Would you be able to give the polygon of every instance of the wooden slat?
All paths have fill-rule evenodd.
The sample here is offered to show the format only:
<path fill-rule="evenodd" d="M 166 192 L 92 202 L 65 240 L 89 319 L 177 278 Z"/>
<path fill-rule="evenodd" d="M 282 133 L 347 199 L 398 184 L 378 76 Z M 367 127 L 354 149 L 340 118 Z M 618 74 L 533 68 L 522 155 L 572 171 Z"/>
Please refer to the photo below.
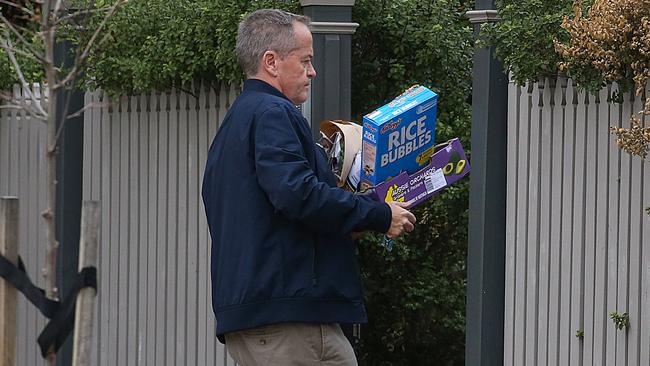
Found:
<path fill-rule="evenodd" d="M 594 311 L 595 303 L 600 300 L 594 295 L 595 281 L 596 229 L 596 204 L 597 200 L 596 191 L 597 187 L 598 165 L 596 160 L 598 151 L 596 145 L 596 136 L 599 132 L 597 116 L 599 101 L 595 96 L 590 96 L 589 103 L 586 107 L 587 116 L 585 127 L 586 132 L 585 159 L 584 234 L 584 282 L 583 315 L 584 321 L 583 326 L 584 338 L 581 342 L 583 347 L 584 364 L 591 365 L 593 361 L 594 327 Z"/>
<path fill-rule="evenodd" d="M 618 249 L 619 212 L 618 211 L 620 191 L 619 186 L 620 162 L 620 151 L 616 146 L 614 139 L 610 138 L 610 144 L 608 188 L 609 188 L 608 215 L 608 255 L 607 272 L 608 276 L 607 281 L 607 304 L 606 309 L 607 315 L 606 332 L 606 365 L 615 365 L 616 361 L 616 330 L 609 319 L 609 313 L 617 309 L 617 285 Z M 619 104 L 612 100 L 612 94 L 619 89 L 617 85 L 613 85 L 611 89 L 610 96 L 611 103 L 610 105 L 609 126 L 620 126 L 620 117 L 619 112 L 620 108 Z"/>
<path fill-rule="evenodd" d="M 92 97 L 92 102 L 98 105 L 92 108 L 91 107 L 89 124 L 92 126 L 92 132 L 90 142 L 92 147 L 91 150 L 90 169 L 92 177 L 90 186 L 91 190 L 89 196 L 88 196 L 90 200 L 101 200 L 101 180 L 102 168 L 101 151 L 102 147 L 101 142 L 102 109 L 99 103 L 102 103 L 102 97 L 100 92 L 88 92 Z"/>
<path fill-rule="evenodd" d="M 46 146 L 48 139 L 47 128 L 45 124 L 37 124 L 39 133 L 37 139 L 39 142 L 37 150 L 37 156 L 39 160 L 38 173 L 38 181 L 45 182 L 47 178 L 47 165 L 44 158 L 46 154 Z M 38 201 L 37 208 L 30 214 L 30 218 L 34 224 L 34 227 L 43 227 L 43 220 L 40 214 L 46 209 L 47 195 L 47 184 L 41 184 L 37 189 Z M 33 244 L 36 252 L 36 261 L 37 265 L 30 270 L 35 274 L 39 273 L 45 264 L 46 258 L 46 251 L 43 249 L 43 245 L 46 241 L 46 231 L 43 229 L 37 231 L 37 238 Z M 38 334 L 45 326 L 48 320 L 35 309 L 33 309 L 36 320 L 36 328 L 34 334 Z M 36 345 L 31 342 L 32 346 L 28 349 L 33 356 L 35 365 L 45 365 L 45 362 L 40 355 L 40 351 Z M 41 288 L 45 287 L 43 276 L 35 275 L 34 283 Z"/>
<path fill-rule="evenodd" d="M 149 188 L 146 193 L 146 197 L 148 204 L 147 234 L 149 245 L 147 251 L 148 284 L 147 289 L 147 329 L 146 358 L 147 364 L 153 364 L 158 361 L 156 357 L 157 345 L 159 337 L 157 319 L 158 307 L 160 303 L 158 289 L 158 263 L 157 259 L 163 249 L 159 244 L 158 239 L 159 235 L 158 222 L 158 210 L 159 204 L 157 200 L 159 187 L 158 162 L 159 154 L 158 150 L 160 115 L 161 117 L 160 100 L 160 96 L 154 93 L 149 96 L 151 111 L 149 115 L 148 124 L 147 147 L 148 145 L 148 168 L 147 173 L 149 184 Z"/>
<path fill-rule="evenodd" d="M 572 248 L 570 308 L 570 364 L 575 365 L 582 364 L 583 358 L 583 341 L 575 336 L 577 331 L 584 331 L 584 279 L 583 274 L 584 264 L 585 196 L 585 170 L 586 120 L 588 96 L 582 93 L 576 96 L 575 113 L 574 138 L 573 142 L 574 150 L 573 193 L 572 236 L 571 244 Z"/>
<path fill-rule="evenodd" d="M 118 321 L 117 360 L 120 365 L 128 365 L 129 345 L 136 340 L 129 339 L 130 331 L 132 324 L 129 318 L 129 259 L 130 255 L 129 230 L 130 203 L 129 200 L 129 165 L 130 161 L 129 146 L 129 101 L 128 97 L 123 96 L 120 98 L 119 113 L 120 135 L 118 144 L 120 151 L 118 160 L 119 168 L 119 176 L 118 181 L 119 191 L 119 195 L 113 199 L 118 201 L 119 207 L 118 227 L 119 229 L 117 246 L 119 247 L 117 282 L 119 283 L 118 294 Z"/>
<path fill-rule="evenodd" d="M 222 83 L 219 83 L 215 88 L 210 90 L 210 100 L 214 101 L 214 107 L 209 109 L 208 121 L 209 125 L 207 138 L 209 139 L 210 143 L 216 134 L 219 127 L 219 124 L 222 120 L 222 109 L 225 109 L 225 101 L 221 98 L 226 93 L 222 91 Z M 214 315 L 209 323 L 207 338 L 208 342 L 207 353 L 207 358 L 206 362 L 209 364 L 214 364 L 218 362 L 217 353 L 218 349 L 215 337 L 216 322 Z M 210 274 L 211 252 L 211 244 L 208 244 L 207 255 L 204 259 L 209 278 Z M 211 281 L 207 280 L 205 289 L 206 293 L 211 294 Z M 212 309 L 211 297 L 206 297 L 206 305 L 208 309 Z M 206 221 L 205 231 L 204 233 L 209 241 L 210 238 Z"/>
<path fill-rule="evenodd" d="M 36 166 L 32 165 L 29 158 L 32 148 L 36 148 L 30 132 L 37 121 L 30 118 L 26 111 L 22 110 L 17 113 L 17 138 L 11 142 L 17 147 L 17 155 L 12 156 L 12 163 L 16 163 L 15 174 L 11 174 L 18 184 L 14 189 L 20 199 L 22 207 L 32 209 L 37 208 L 32 192 L 37 191 L 41 184 L 47 184 L 46 180 L 36 182 L 37 175 Z M 26 257 L 25 263 L 30 273 L 39 273 L 39 269 L 44 267 L 39 266 L 37 252 L 45 250 L 44 246 L 34 242 L 34 232 L 29 228 L 42 227 L 43 223 L 35 212 L 21 212 L 20 228 L 21 236 L 27 246 L 21 245 L 21 257 Z M 26 335 L 27 345 L 26 350 L 27 354 L 26 361 L 35 364 L 40 360 L 30 349 L 35 346 L 32 336 L 39 333 L 38 324 L 38 315 L 36 309 L 27 302 L 26 309 L 28 333 Z M 23 89 L 23 99 L 26 94 Z"/>
<path fill-rule="evenodd" d="M 510 366 L 514 365 L 514 333 L 515 321 L 514 317 L 515 301 L 515 292 L 516 238 L 517 216 L 516 191 L 518 174 L 514 173 L 507 176 L 506 227 L 505 289 L 504 332 L 504 365 Z M 518 132 L 520 108 L 521 87 L 518 86 L 511 80 L 508 87 L 508 98 L 513 107 L 508 109 L 508 124 L 507 165 L 516 169 L 518 166 L 518 156 L 517 152 L 518 142 Z"/>
<path fill-rule="evenodd" d="M 0 195 L 7 195 L 8 191 L 9 167 L 9 145 L 10 137 L 9 133 L 10 129 L 11 114 L 9 110 L 0 109 L 0 174 Z"/>
<path fill-rule="evenodd" d="M 566 98 L 563 142 L 562 145 L 564 162 L 562 176 L 562 208 L 561 213 L 562 217 L 561 236 L 562 250 L 561 248 L 560 283 L 561 288 L 560 297 L 559 358 L 559 364 L 569 364 L 571 338 L 572 336 L 570 312 L 571 308 L 571 293 L 572 237 L 572 226 L 571 222 L 573 215 L 573 191 L 575 164 L 574 158 L 575 114 L 575 107 L 577 103 L 573 82 L 569 80 L 566 91 Z"/>
<path fill-rule="evenodd" d="M 549 320 L 548 351 L 548 364 L 555 365 L 559 363 L 560 321 L 560 299 L 562 279 L 560 275 L 562 248 L 561 234 L 562 222 L 562 195 L 564 164 L 563 154 L 566 96 L 567 79 L 560 76 L 557 81 L 553 96 L 554 104 L 552 116 L 552 166 L 553 174 L 551 184 L 551 210 L 552 214 L 551 221 L 551 230 L 549 254 L 554 259 L 550 264 Z"/>
<path fill-rule="evenodd" d="M 525 331 L 526 315 L 526 275 L 527 271 L 526 264 L 527 254 L 526 252 L 528 223 L 526 219 L 518 221 L 516 229 L 516 257 L 515 302 L 514 365 L 525 364 L 525 353 L 526 335 Z M 527 90 L 523 92 L 520 101 L 520 108 L 526 113 L 519 120 L 519 147 L 518 151 L 519 159 L 519 163 L 517 169 L 518 180 L 517 181 L 517 213 L 527 212 L 529 195 L 528 192 L 528 163 L 530 156 L 529 144 L 530 138 L 529 132 L 530 122 L 530 115 L 532 107 L 532 85 L 527 85 Z"/>
<path fill-rule="evenodd" d="M 21 226 L 19 229 L 19 235 L 23 243 L 19 248 L 19 255 L 24 258 L 24 262 L 27 270 L 31 273 L 36 269 L 37 264 L 36 255 L 37 248 L 35 248 L 29 237 L 30 233 L 25 233 L 24 228 L 27 220 L 28 225 L 33 223 L 26 211 L 24 207 L 29 206 L 29 197 L 25 197 L 25 191 L 21 192 L 21 185 L 17 185 L 16 182 L 23 181 L 26 170 L 18 170 L 19 157 L 18 147 L 24 142 L 20 140 L 20 128 L 23 111 L 12 110 L 10 114 L 8 149 L 8 165 L 7 186 L 8 194 L 19 198 L 20 204 L 23 208 L 20 213 L 19 221 Z M 17 363 L 23 363 L 36 362 L 35 356 L 29 352 L 34 343 L 28 340 L 36 331 L 36 317 L 33 309 L 25 299 L 21 296 L 18 303 L 18 318 L 19 333 Z M 19 100 L 23 101 L 23 95 L 19 87 L 14 87 L 14 94 Z M 21 324 L 25 324 L 24 332 L 21 332 L 22 329 Z M 24 184 L 29 184 L 26 179 Z"/>
<path fill-rule="evenodd" d="M 610 103 L 608 103 L 608 93 L 606 87 L 598 93 L 599 100 L 597 114 L 598 120 L 596 138 L 597 163 L 595 167 L 597 174 L 595 182 L 596 190 L 595 210 L 596 214 L 595 261 L 595 275 L 594 298 L 592 361 L 594 365 L 603 365 L 605 360 L 606 346 L 605 348 L 606 338 L 607 310 L 606 306 L 607 300 L 607 253 L 608 211 L 609 191 L 608 186 L 609 166 L 608 162 L 610 150 L 609 123 Z"/>
<path fill-rule="evenodd" d="M 166 281 L 168 268 L 166 259 L 167 253 L 166 231 L 168 210 L 170 210 L 167 188 L 168 184 L 168 173 L 169 157 L 168 153 L 169 141 L 169 121 L 170 115 L 169 100 L 169 96 L 161 93 L 160 120 L 158 127 L 158 154 L 157 158 L 158 170 L 158 176 L 157 180 L 158 194 L 157 198 L 158 206 L 157 212 L 158 216 L 157 227 L 160 230 L 156 240 L 158 246 L 157 253 L 157 278 L 156 282 L 157 286 L 156 325 L 156 365 L 166 365 L 165 361 L 168 356 L 167 353 L 168 345 L 166 344 L 168 323 L 172 319 L 167 319 Z"/>
<path fill-rule="evenodd" d="M 90 186 L 82 186 L 84 199 L 99 201 L 100 225 L 98 229 L 98 245 L 101 245 L 101 213 L 102 209 L 100 192 L 101 170 L 102 163 L 100 155 L 101 153 L 101 144 L 99 143 L 101 136 L 101 109 L 97 106 L 84 113 L 84 131 L 90 126 L 91 132 L 88 140 L 84 135 L 84 145 L 90 144 L 91 157 L 84 156 L 84 174 L 88 174 L 89 170 L 91 175 Z M 99 329 L 101 319 L 100 315 L 101 307 L 101 302 L 99 299 L 99 294 L 100 288 L 98 288 L 96 303 L 94 314 L 93 338 L 93 342 L 90 363 L 93 365 L 99 365 L 99 339 L 100 333 Z M 101 284 L 101 268 L 102 252 L 100 246 L 97 252 L 98 284 Z M 95 92 L 87 92 L 86 95 L 89 95 L 91 103 L 99 103 L 99 93 Z"/>
<path fill-rule="evenodd" d="M 178 262 L 177 252 L 178 248 L 178 234 L 179 198 L 178 183 L 179 177 L 178 162 L 179 158 L 178 149 L 178 142 L 180 98 L 178 91 L 174 90 L 170 96 L 171 108 L 169 124 L 168 171 L 168 187 L 167 191 L 168 207 L 167 225 L 166 230 L 167 236 L 166 240 L 167 254 L 166 303 L 167 301 L 167 330 L 166 334 L 167 354 L 166 364 L 171 366 L 176 364 L 177 340 L 177 332 L 178 322 L 176 310 L 177 306 Z"/>
<path fill-rule="evenodd" d="M 537 359 L 537 342 L 539 294 L 538 271 L 540 241 L 539 237 L 540 183 L 540 164 L 541 116 L 543 104 L 542 94 L 544 86 L 543 82 L 534 85 L 533 90 L 530 116 L 529 135 L 528 182 L 527 235 L 523 243 L 526 249 L 526 301 L 525 332 L 526 346 L 525 358 L 526 364 L 534 364 Z"/>
<path fill-rule="evenodd" d="M 650 332 L 646 331 L 650 328 L 650 213 L 643 216 L 643 222 L 641 230 L 641 259 L 642 263 L 641 276 L 641 313 L 638 315 L 641 320 L 641 337 L 639 347 L 641 353 L 639 365 L 650 365 Z M 643 175 L 642 181 L 643 193 L 643 209 L 650 208 L 650 168 L 647 163 L 643 165 L 642 173 Z M 646 115 L 645 122 L 646 127 L 650 121 Z M 650 90 L 646 89 L 646 96 L 650 97 Z"/>
<path fill-rule="evenodd" d="M 9 171 L 15 174 L 8 174 L 8 190 L 11 192 L 17 192 L 19 186 L 18 153 L 19 129 L 20 113 L 14 109 L 10 115 L 10 121 L 11 119 L 9 135 L 10 136 L 9 143 L 9 153 L 8 155 Z M 23 98 L 20 87 L 16 86 L 14 89 L 14 95 L 16 95 L 22 100 Z"/>
<path fill-rule="evenodd" d="M 208 302 L 210 298 L 208 290 L 209 282 L 208 259 L 209 247 L 210 243 L 207 228 L 203 203 L 201 198 L 197 206 L 197 237 L 197 292 L 198 296 L 197 301 L 197 318 L 198 322 L 197 337 L 197 357 L 196 362 L 200 365 L 207 364 L 208 360 L 208 345 L 210 345 L 212 327 L 208 326 L 213 316 Z M 211 91 L 208 86 L 204 85 L 201 89 L 200 100 L 200 108 L 198 112 L 198 133 L 197 138 L 199 178 L 198 183 L 198 194 L 200 195 L 203 176 L 206 159 L 211 136 L 208 136 L 208 132 L 210 119 L 210 108 L 215 109 L 216 99 L 210 99 Z"/>
<path fill-rule="evenodd" d="M 38 213 L 39 205 L 36 194 L 41 186 L 46 186 L 46 180 L 38 180 L 38 163 L 41 159 L 38 155 L 39 148 L 37 139 L 34 138 L 34 133 L 38 133 L 39 122 L 30 118 L 26 112 L 21 110 L 14 115 L 17 134 L 11 141 L 12 148 L 16 148 L 12 153 L 10 165 L 15 164 L 10 173 L 10 186 L 14 186 L 11 194 L 19 197 L 21 205 L 19 235 L 21 242 L 19 252 L 25 263 L 28 273 L 38 274 L 43 267 L 38 257 L 45 249 L 42 242 L 36 242 L 37 233 L 32 228 L 41 227 L 43 223 Z M 33 337 L 40 331 L 39 326 L 40 315 L 34 307 L 21 297 L 18 306 L 23 308 L 26 326 L 22 341 L 25 345 L 23 360 L 18 359 L 18 365 L 22 362 L 30 364 L 40 364 L 39 357 L 33 351 L 36 347 Z M 25 92 L 21 89 L 19 98 L 24 99 Z M 19 185 L 11 184 L 12 179 Z M 37 88 L 33 87 L 34 92 Z"/>
<path fill-rule="evenodd" d="M 175 335 L 176 347 L 176 364 L 186 364 L 187 344 L 187 337 L 186 333 L 187 321 L 186 315 L 187 307 L 187 288 L 188 284 L 187 277 L 187 244 L 187 231 L 188 227 L 187 218 L 187 181 L 188 173 L 187 169 L 188 165 L 187 156 L 187 139 L 189 103 L 189 98 L 192 98 L 187 93 L 183 92 L 178 95 L 179 99 L 177 135 L 177 166 L 178 171 L 175 175 L 177 178 L 177 218 L 176 222 L 177 230 L 177 237 L 173 239 L 172 244 L 176 249 L 176 282 L 175 280 L 176 291 L 174 300 L 176 305 L 176 331 Z"/>
<path fill-rule="evenodd" d="M 629 290 L 628 297 L 628 307 L 630 315 L 630 327 L 628 331 L 627 360 L 627 364 L 638 365 L 640 361 L 640 335 L 642 331 L 641 324 L 641 307 L 640 309 L 641 291 L 640 287 L 641 281 L 641 235 L 642 215 L 645 214 L 642 204 L 642 199 L 638 199 L 643 196 L 642 183 L 642 173 L 643 163 L 641 158 L 634 156 L 631 160 L 630 193 L 630 208 L 629 253 L 629 276 L 627 281 Z M 634 98 L 632 105 L 632 114 L 637 115 L 638 111 L 643 110 L 643 102 L 641 98 Z"/>
<path fill-rule="evenodd" d="M 187 191 L 187 280 L 187 288 L 186 329 L 187 348 L 185 361 L 187 365 L 197 364 L 199 339 L 198 330 L 199 322 L 205 320 L 207 314 L 199 313 L 198 304 L 199 283 L 198 268 L 200 260 L 199 253 L 199 248 L 203 243 L 198 242 L 200 195 L 199 186 L 199 177 L 204 163 L 199 162 L 199 150 L 205 150 L 205 147 L 198 144 L 198 127 L 201 122 L 201 84 L 194 88 L 197 98 L 189 98 L 189 112 L 187 128 L 187 178 L 188 182 Z M 197 314 L 192 317 L 188 314 Z"/>
<path fill-rule="evenodd" d="M 641 352 L 639 365 L 650 365 L 650 332 L 646 331 L 650 328 L 650 213 L 642 215 L 642 223 L 641 258 L 642 262 L 641 307 L 641 313 L 638 315 L 641 320 L 641 327 L 640 347 Z M 643 187 L 642 200 L 644 209 L 650 208 L 650 168 L 647 163 L 643 165 L 642 173 Z M 647 116 L 644 119 L 646 127 L 650 121 Z M 650 97 L 650 90 L 646 89 L 646 97 Z"/>
<path fill-rule="evenodd" d="M 621 154 L 619 179 L 620 189 L 619 213 L 618 250 L 618 256 L 619 260 L 617 269 L 618 271 L 617 279 L 618 283 L 617 300 L 617 312 L 629 312 L 629 293 L 628 289 L 629 273 L 629 266 L 630 214 L 631 157 L 628 153 Z M 617 331 L 616 346 L 616 365 L 627 365 L 627 359 L 628 333 L 625 330 Z M 630 94 L 625 92 L 622 106 L 621 123 L 624 127 L 630 127 L 630 117 L 633 113 L 629 102 Z"/>
<path fill-rule="evenodd" d="M 148 251 L 149 247 L 148 232 L 148 207 L 149 201 L 146 193 L 151 189 L 149 182 L 148 156 L 149 150 L 148 144 L 149 138 L 149 124 L 148 117 L 150 113 L 148 106 L 148 99 L 146 95 L 141 95 L 137 97 L 138 103 L 137 113 L 138 127 L 139 128 L 137 137 L 138 153 L 134 160 L 137 159 L 138 165 L 137 196 L 133 199 L 138 202 L 138 208 L 137 263 L 138 276 L 137 289 L 137 334 L 138 344 L 136 365 L 147 365 L 147 339 L 149 335 L 147 332 L 148 304 L 148 291 L 151 272 L 148 267 Z M 149 336 L 156 336 L 153 333 Z"/>
<path fill-rule="evenodd" d="M 128 321 L 127 336 L 127 366 L 135 366 L 140 359 L 143 340 L 140 335 L 138 327 L 139 323 L 138 300 L 140 271 L 147 269 L 139 267 L 139 249 L 141 245 L 139 238 L 139 229 L 140 225 L 139 218 L 139 197 L 138 184 L 140 171 L 139 166 L 139 144 L 140 122 L 138 116 L 138 96 L 129 96 L 128 101 L 128 109 L 124 119 L 129 123 L 127 129 L 128 135 L 128 161 L 127 166 L 128 172 L 127 191 L 120 193 L 127 198 L 128 206 L 128 225 L 124 228 L 128 235 L 126 240 L 127 250 L 125 254 L 128 258 L 127 265 L 127 294 L 128 308 L 127 317 Z"/>
<path fill-rule="evenodd" d="M 111 268 L 110 268 L 113 244 L 111 240 L 111 224 L 113 218 L 111 214 L 112 202 L 111 198 L 112 176 L 111 166 L 112 134 L 112 121 L 109 114 L 109 99 L 106 95 L 103 100 L 107 105 L 102 107 L 100 111 L 101 124 L 100 129 L 100 133 L 101 153 L 100 151 L 101 163 L 100 200 L 102 223 L 100 230 L 99 279 L 98 304 L 99 323 L 98 332 L 98 366 L 110 365 L 109 358 L 109 341 L 111 325 L 110 320 L 110 314 L 112 311 L 110 307 L 110 300 L 112 285 L 114 281 L 110 281 Z"/>
<path fill-rule="evenodd" d="M 543 365 L 548 364 L 549 320 L 549 286 L 550 276 L 549 267 L 552 260 L 550 256 L 551 216 L 551 210 L 553 171 L 552 172 L 553 162 L 552 157 L 554 149 L 552 144 L 553 120 L 553 111 L 556 106 L 553 97 L 555 81 L 545 77 L 545 85 L 542 97 L 543 106 L 540 110 L 540 120 L 541 138 L 539 151 L 540 157 L 540 178 L 539 189 L 540 193 L 539 240 L 539 285 L 537 318 L 538 328 L 536 336 L 537 352 L 536 364 Z"/>
<path fill-rule="evenodd" d="M 120 115 L 117 110 L 120 104 L 119 99 L 114 99 L 114 103 L 111 115 L 110 127 L 111 126 L 110 174 L 108 178 L 111 180 L 109 200 L 110 204 L 110 231 L 109 244 L 110 248 L 109 269 L 109 298 L 107 302 L 109 314 L 109 321 L 107 324 L 109 331 L 108 337 L 104 340 L 108 343 L 108 350 L 106 364 L 111 365 L 117 362 L 118 346 L 119 337 L 118 333 L 119 321 L 118 317 L 120 312 L 118 300 L 119 300 L 119 281 L 120 271 L 119 266 L 120 258 L 119 251 L 120 213 L 119 209 L 120 179 L 120 153 L 121 149 L 120 142 Z"/>

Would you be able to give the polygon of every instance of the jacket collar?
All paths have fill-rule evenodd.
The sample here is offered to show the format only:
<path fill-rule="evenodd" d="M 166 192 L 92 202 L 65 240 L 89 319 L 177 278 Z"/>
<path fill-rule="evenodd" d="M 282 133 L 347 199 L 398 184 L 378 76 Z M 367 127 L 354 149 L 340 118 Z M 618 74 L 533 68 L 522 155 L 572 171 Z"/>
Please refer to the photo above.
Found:
<path fill-rule="evenodd" d="M 274 95 L 285 99 L 290 101 L 282 92 L 277 89 L 266 82 L 258 79 L 248 79 L 244 81 L 243 90 L 246 91 L 253 91 L 266 93 Z"/>

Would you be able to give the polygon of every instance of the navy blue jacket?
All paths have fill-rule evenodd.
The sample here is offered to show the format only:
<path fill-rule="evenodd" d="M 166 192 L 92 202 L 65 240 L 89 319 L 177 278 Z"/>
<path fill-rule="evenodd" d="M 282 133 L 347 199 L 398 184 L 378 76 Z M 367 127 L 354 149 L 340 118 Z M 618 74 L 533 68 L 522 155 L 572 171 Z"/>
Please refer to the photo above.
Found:
<path fill-rule="evenodd" d="M 368 320 L 363 303 L 359 268 L 350 232 L 362 230 L 388 231 L 391 219 L 390 207 L 369 198 L 352 194 L 336 187 L 334 174 L 328 169 L 324 151 L 315 144 L 308 123 L 294 105 L 279 91 L 263 81 L 252 79 L 245 81 L 243 91 L 230 108 L 210 148 L 204 176 L 202 193 L 212 241 L 211 259 L 213 308 L 217 321 L 217 335 L 239 330 L 280 322 L 345 323 L 359 323 Z"/>

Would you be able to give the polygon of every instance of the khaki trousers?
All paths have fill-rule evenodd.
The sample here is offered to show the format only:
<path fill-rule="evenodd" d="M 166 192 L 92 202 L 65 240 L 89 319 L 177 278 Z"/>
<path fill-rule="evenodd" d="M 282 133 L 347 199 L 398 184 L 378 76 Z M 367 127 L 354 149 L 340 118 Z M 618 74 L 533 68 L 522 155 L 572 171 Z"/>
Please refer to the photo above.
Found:
<path fill-rule="evenodd" d="M 233 359 L 243 366 L 310 366 L 314 365 L 333 366 L 357 366 L 357 361 L 353 349 L 338 324 L 281 323 L 225 334 L 226 347 Z"/>

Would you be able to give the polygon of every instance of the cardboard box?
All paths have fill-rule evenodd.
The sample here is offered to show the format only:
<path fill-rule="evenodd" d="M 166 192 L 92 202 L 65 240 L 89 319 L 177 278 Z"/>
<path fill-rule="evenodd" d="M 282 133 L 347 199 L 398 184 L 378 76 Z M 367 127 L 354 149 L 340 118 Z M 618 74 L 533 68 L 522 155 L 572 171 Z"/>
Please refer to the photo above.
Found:
<path fill-rule="evenodd" d="M 404 171 L 412 173 L 421 169 L 427 162 L 432 153 L 434 142 L 436 122 L 437 94 L 425 87 L 421 86 L 410 89 L 396 99 L 367 115 L 363 119 L 362 165 L 361 178 L 361 187 L 365 188 L 376 185 Z"/>
<path fill-rule="evenodd" d="M 433 154 L 426 167 L 412 174 L 403 172 L 391 179 L 376 186 L 374 190 L 370 193 L 373 198 L 379 201 L 397 201 L 408 202 L 413 200 L 411 207 L 420 203 L 454 183 L 469 173 L 470 166 L 459 140 L 456 138 L 444 143 L 437 145 Z"/>

